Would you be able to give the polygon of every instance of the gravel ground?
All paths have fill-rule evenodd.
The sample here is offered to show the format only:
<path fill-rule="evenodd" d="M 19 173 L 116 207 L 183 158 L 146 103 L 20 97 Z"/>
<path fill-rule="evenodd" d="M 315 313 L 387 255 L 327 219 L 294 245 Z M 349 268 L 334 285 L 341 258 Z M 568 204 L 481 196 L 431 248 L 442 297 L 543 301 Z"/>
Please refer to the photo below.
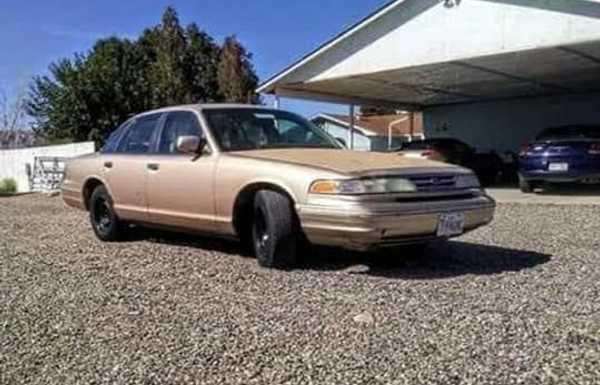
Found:
<path fill-rule="evenodd" d="M 145 384 L 214 383 L 229 384 L 320 383 L 343 384 L 600 384 L 600 207 L 500 205 L 494 224 L 451 242 L 408 255 L 401 250 L 375 255 L 360 255 L 334 250 L 318 250 L 294 272 L 269 271 L 259 268 L 253 259 L 241 256 L 236 244 L 155 232 L 138 232 L 130 243 L 102 244 L 93 237 L 85 214 L 64 207 L 60 198 L 26 196 L 0 199 L 0 382 L 4 384 L 34 383 Z"/>

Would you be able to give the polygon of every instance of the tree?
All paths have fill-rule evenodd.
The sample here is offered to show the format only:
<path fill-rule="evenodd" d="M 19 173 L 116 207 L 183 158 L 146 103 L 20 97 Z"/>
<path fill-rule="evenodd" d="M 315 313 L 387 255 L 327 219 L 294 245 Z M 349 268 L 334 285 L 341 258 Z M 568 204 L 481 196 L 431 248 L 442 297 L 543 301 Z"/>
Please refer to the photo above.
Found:
<path fill-rule="evenodd" d="M 246 51 L 244 47 L 238 42 L 235 36 L 226 37 L 221 53 L 218 70 L 218 79 L 219 87 L 224 97 L 226 102 L 237 103 L 258 103 L 258 97 L 255 92 L 258 80 L 251 63 L 251 59 L 252 55 Z"/>
<path fill-rule="evenodd" d="M 121 122 L 127 119 L 131 113 L 149 107 L 148 98 L 142 97 L 146 90 L 143 75 L 139 73 L 137 64 L 143 59 L 132 42 L 115 37 L 98 41 L 87 56 L 77 55 L 73 60 L 64 59 L 50 66 L 51 76 L 35 77 L 31 87 L 28 105 L 28 113 L 35 118 L 34 131 L 50 139 L 71 139 L 77 141 L 92 140 L 99 143 Z"/>
<path fill-rule="evenodd" d="M 236 94 L 235 101 L 248 102 L 258 101 L 254 93 L 257 81 L 251 62 L 251 56 L 239 42 L 233 38 L 227 39 L 223 49 L 194 23 L 183 28 L 174 9 L 167 6 L 159 25 L 146 28 L 136 40 L 121 39 L 116 37 L 98 40 L 89 52 L 60 60 L 50 65 L 48 76 L 38 76 L 33 79 L 26 102 L 27 112 L 34 120 L 33 128 L 35 132 L 50 140 L 93 140 L 101 144 L 115 127 L 133 114 L 152 109 L 172 105 L 225 100 L 229 96 Z M 220 81 L 221 68 L 226 76 Z"/>
<path fill-rule="evenodd" d="M 19 87 L 11 98 L 3 89 L 0 89 L 0 148 L 16 148 L 29 146 L 35 143 L 35 139 L 31 133 L 25 131 L 26 123 L 25 88 Z"/>
<path fill-rule="evenodd" d="M 78 97 L 81 87 L 77 87 L 77 79 L 81 64 L 81 59 L 77 56 L 74 60 L 64 59 L 50 65 L 49 70 L 51 76 L 38 76 L 34 78 L 31 86 L 27 103 L 27 111 L 35 120 L 33 131 L 40 136 L 49 139 L 71 138 L 75 140 L 82 140 L 81 135 L 77 131 L 79 122 L 87 120 L 82 102 Z M 84 114 L 74 117 L 82 111 Z"/>
<path fill-rule="evenodd" d="M 25 93 L 23 89 L 19 89 L 11 100 L 3 89 L 0 89 L 0 131 L 13 133 L 25 127 L 26 112 L 25 103 Z"/>
<path fill-rule="evenodd" d="M 154 105 L 158 105 L 167 106 L 190 102 L 189 97 L 188 87 L 185 76 L 185 62 L 187 45 L 184 31 L 180 24 L 176 11 L 171 7 L 167 7 L 163 15 L 161 24 L 150 31 L 147 37 L 150 41 L 150 48 L 154 50 L 155 59 L 150 63 L 149 70 L 149 80 L 152 85 L 152 100 Z"/>
<path fill-rule="evenodd" d="M 214 102 L 221 101 L 223 97 L 220 92 L 218 78 L 218 68 L 221 49 L 208 34 L 200 30 L 196 24 L 192 23 L 187 27 L 186 31 L 188 47 L 185 58 L 186 80 L 190 88 L 189 102 Z"/>

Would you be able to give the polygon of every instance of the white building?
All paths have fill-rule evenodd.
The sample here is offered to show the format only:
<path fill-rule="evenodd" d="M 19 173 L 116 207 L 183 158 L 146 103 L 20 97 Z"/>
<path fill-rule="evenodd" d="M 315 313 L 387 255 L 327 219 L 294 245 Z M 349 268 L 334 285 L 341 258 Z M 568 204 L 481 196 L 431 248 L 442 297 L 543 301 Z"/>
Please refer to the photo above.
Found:
<path fill-rule="evenodd" d="M 600 123 L 600 0 L 395 0 L 263 83 L 257 91 L 288 97 L 344 103 L 352 105 L 386 105 L 405 110 L 422 111 L 424 115 L 424 128 L 426 137 L 453 136 L 479 147 L 513 151 L 545 127 L 569 124 Z"/>
<path fill-rule="evenodd" d="M 354 128 L 354 149 L 361 151 L 385 151 L 400 147 L 402 143 L 424 138 L 422 127 L 422 115 L 403 113 L 392 115 L 356 115 L 352 122 L 349 115 L 345 115 L 320 113 L 311 118 L 311 121 L 322 128 L 334 137 L 342 141 L 346 146 L 351 142 L 350 133 L 350 128 L 352 124 Z"/>

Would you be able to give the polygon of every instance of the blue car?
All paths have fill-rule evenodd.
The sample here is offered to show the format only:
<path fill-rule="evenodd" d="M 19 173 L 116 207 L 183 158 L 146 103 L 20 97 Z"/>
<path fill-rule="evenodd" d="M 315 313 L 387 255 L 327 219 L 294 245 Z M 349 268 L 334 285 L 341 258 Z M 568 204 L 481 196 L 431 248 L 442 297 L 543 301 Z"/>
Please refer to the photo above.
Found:
<path fill-rule="evenodd" d="M 600 126 L 578 125 L 548 128 L 536 137 L 534 142 L 524 145 L 519 156 L 519 182 L 521 191 L 528 193 L 541 186 L 545 183 L 578 183 L 595 184 L 600 183 Z"/>

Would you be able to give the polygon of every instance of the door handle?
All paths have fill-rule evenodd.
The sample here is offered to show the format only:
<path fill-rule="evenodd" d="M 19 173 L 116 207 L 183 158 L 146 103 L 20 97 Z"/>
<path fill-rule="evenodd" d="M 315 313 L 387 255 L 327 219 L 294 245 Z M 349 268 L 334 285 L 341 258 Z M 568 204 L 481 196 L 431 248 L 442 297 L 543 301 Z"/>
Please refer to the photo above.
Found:
<path fill-rule="evenodd" d="M 104 162 L 104 167 L 107 168 L 111 168 L 113 167 L 113 163 L 108 161 L 106 162 Z"/>
<path fill-rule="evenodd" d="M 147 165 L 147 169 L 153 171 L 158 171 L 160 167 L 159 164 L 155 163 L 148 163 Z"/>

